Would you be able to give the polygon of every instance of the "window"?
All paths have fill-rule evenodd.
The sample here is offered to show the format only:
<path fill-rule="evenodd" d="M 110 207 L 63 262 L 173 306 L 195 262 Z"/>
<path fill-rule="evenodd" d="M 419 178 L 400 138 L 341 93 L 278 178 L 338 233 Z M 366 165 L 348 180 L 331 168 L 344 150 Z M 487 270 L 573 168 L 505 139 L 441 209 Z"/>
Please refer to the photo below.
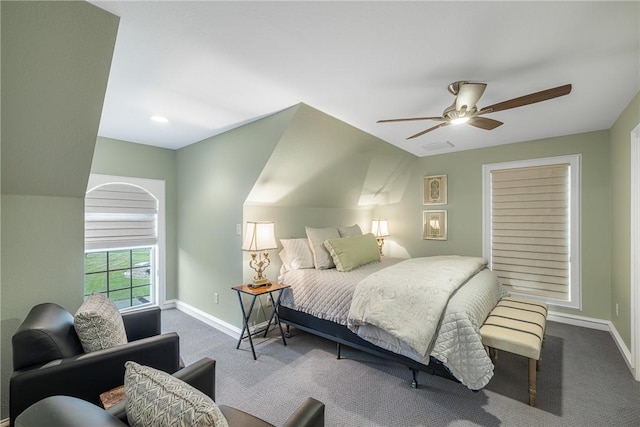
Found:
<path fill-rule="evenodd" d="M 152 295 L 154 288 L 152 284 L 153 276 L 151 272 L 156 269 L 153 261 L 154 247 L 107 251 L 85 252 L 85 297 L 94 292 L 102 293 L 115 302 L 116 306 L 121 309 L 151 303 L 154 299 Z"/>
<path fill-rule="evenodd" d="M 91 175 L 88 191 L 85 198 L 85 274 L 84 293 L 85 297 L 94 292 L 100 292 L 111 298 L 120 309 L 163 302 L 164 290 L 164 181 L 97 175 Z"/>
<path fill-rule="evenodd" d="M 581 308 L 580 284 L 580 155 L 483 165 L 483 191 L 484 255 L 489 261 L 491 269 L 496 273 L 510 293 L 531 297 L 556 305 L 574 308 Z"/>

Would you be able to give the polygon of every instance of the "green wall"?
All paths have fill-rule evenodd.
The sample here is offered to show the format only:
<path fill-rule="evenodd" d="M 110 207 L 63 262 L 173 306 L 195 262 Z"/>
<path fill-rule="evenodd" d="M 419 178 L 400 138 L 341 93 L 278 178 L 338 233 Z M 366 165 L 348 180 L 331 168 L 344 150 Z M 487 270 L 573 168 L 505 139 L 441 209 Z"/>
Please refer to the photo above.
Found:
<path fill-rule="evenodd" d="M 9 416 L 9 400 L 8 385 L 12 370 L 12 351 L 11 338 L 31 307 L 42 302 L 54 302 L 68 309 L 73 313 L 81 305 L 83 297 L 84 209 L 84 199 L 77 197 L 2 195 L 2 233 L 1 309 L 2 315 L 1 340 L 2 380 L 2 419 Z"/>
<path fill-rule="evenodd" d="M 242 267 L 241 236 L 236 233 L 236 224 L 243 224 L 243 204 L 280 138 L 297 110 L 297 106 L 178 150 L 177 157 L 178 188 L 177 195 L 178 228 L 177 233 L 178 279 L 178 299 L 219 319 L 237 326 L 242 324 L 236 294 L 229 288 L 242 283 Z M 219 304 L 214 302 L 214 293 L 219 293 Z"/>
<path fill-rule="evenodd" d="M 84 193 L 86 189 L 118 25 L 117 17 L 85 2 L 4 2 L 0 4 L 1 21 L 2 153 L 1 278 L 2 355 L 1 382 L 1 418 L 8 417 L 8 383 L 12 370 L 11 337 L 32 306 L 47 301 L 56 302 L 74 312 L 82 302 L 84 238 Z"/>
<path fill-rule="evenodd" d="M 610 131 L 611 149 L 610 159 L 611 167 L 611 197 L 612 215 L 611 238 L 612 242 L 611 261 L 612 265 L 611 274 L 611 320 L 629 348 L 631 348 L 631 316 L 630 309 L 631 305 L 630 252 L 630 197 L 631 191 L 630 187 L 631 171 L 630 136 L 631 132 L 640 122 L 640 91 L 619 117 Z M 615 315 L 615 303 L 619 304 L 619 316 Z"/>
<path fill-rule="evenodd" d="M 2 142 L 2 193 L 79 197 L 83 192 L 88 176 L 108 78 L 119 18 L 85 2 L 57 1 L 12 2 L 2 1 Z"/>
<path fill-rule="evenodd" d="M 400 200 L 409 179 L 407 171 L 415 161 L 417 157 L 365 132 L 305 104 L 300 104 L 294 116 L 246 200 L 247 205 L 359 209 L 370 209 L 378 205 Z"/>
<path fill-rule="evenodd" d="M 248 267 L 249 256 L 241 251 L 242 236 L 236 234 L 236 225 L 249 220 L 273 220 L 276 224 L 276 237 L 305 236 L 304 225 L 320 227 L 329 225 L 358 223 L 368 231 L 372 209 L 378 204 L 401 199 L 413 163 L 416 157 L 307 105 L 300 104 L 269 117 L 192 145 L 178 151 L 178 241 L 179 299 L 235 326 L 241 326 L 241 316 L 235 294 L 230 287 L 251 279 L 255 272 Z M 266 272 L 271 280 L 277 277 L 280 264 L 276 251 L 272 251 L 273 263 Z M 213 293 L 219 293 L 219 305 L 214 302 Z"/>
<path fill-rule="evenodd" d="M 177 154 L 175 150 L 166 149 L 107 138 L 97 137 L 91 173 L 142 178 L 165 180 L 166 238 L 166 299 L 175 299 L 178 293 L 177 286 L 177 202 L 177 175 L 176 160 Z"/>
<path fill-rule="evenodd" d="M 609 131 L 601 131 L 505 145 L 494 147 L 420 158 L 402 202 L 376 210 L 376 215 L 389 219 L 392 236 L 386 239 L 393 248 L 401 253 L 405 251 L 412 257 L 446 254 L 482 255 L 482 164 L 574 154 L 582 154 L 582 291 L 583 312 L 554 308 L 554 310 L 602 319 L 610 319 L 611 296 L 609 283 L 611 270 L 609 229 L 601 224 L 611 224 L 610 201 Z M 436 209 L 447 209 L 449 224 L 448 241 L 422 240 L 422 211 L 427 208 L 422 204 L 423 176 L 448 174 L 448 205 L 432 207 Z"/>

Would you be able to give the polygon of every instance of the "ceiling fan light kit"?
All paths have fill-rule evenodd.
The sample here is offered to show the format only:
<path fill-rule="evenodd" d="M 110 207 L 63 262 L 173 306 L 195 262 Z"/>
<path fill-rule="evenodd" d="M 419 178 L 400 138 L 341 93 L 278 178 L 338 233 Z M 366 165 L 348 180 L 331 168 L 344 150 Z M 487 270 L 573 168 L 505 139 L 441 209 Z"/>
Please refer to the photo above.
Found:
<path fill-rule="evenodd" d="M 406 139 L 415 138 L 442 127 L 464 123 L 485 130 L 492 130 L 504 123 L 481 115 L 506 110 L 548 100 L 569 94 L 572 89 L 572 85 L 568 84 L 518 97 L 482 108 L 478 110 L 476 105 L 486 88 L 486 83 L 472 83 L 465 81 L 452 82 L 448 87 L 448 91 L 456 97 L 453 103 L 444 110 L 441 117 L 421 117 L 377 120 L 381 123 L 428 120 L 441 121 L 442 123 L 410 136 Z"/>
<path fill-rule="evenodd" d="M 469 121 L 470 118 L 466 116 L 464 116 L 460 117 L 454 118 L 449 121 L 454 125 L 463 124 Z"/>

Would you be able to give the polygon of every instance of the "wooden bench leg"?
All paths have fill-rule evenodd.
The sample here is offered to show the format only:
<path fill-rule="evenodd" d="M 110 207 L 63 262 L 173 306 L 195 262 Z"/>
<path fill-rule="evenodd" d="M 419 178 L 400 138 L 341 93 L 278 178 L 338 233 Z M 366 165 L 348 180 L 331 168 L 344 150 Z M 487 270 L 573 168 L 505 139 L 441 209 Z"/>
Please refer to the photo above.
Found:
<path fill-rule="evenodd" d="M 546 339 L 546 336 L 543 336 L 542 342 L 541 345 L 540 356 L 537 362 L 536 368 L 538 372 L 539 370 L 540 372 L 542 361 L 542 348 Z"/>
<path fill-rule="evenodd" d="M 495 361 L 498 357 L 498 351 L 496 348 L 487 346 L 483 346 L 485 347 L 485 350 L 491 359 Z"/>
<path fill-rule="evenodd" d="M 536 374 L 537 360 L 530 358 L 529 361 L 529 370 L 528 368 L 529 376 L 529 405 L 535 408 L 536 404 Z"/>

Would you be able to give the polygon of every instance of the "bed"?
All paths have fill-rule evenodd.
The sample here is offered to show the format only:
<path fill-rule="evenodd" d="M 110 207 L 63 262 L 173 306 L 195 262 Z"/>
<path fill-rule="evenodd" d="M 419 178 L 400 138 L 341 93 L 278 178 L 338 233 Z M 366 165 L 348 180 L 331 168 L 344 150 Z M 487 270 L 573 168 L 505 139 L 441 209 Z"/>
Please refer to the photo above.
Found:
<path fill-rule="evenodd" d="M 446 300 L 441 312 L 430 320 L 428 315 L 420 316 L 420 322 L 413 324 L 410 318 L 402 318 L 402 311 L 406 311 L 411 317 L 415 299 L 422 304 L 426 299 L 417 298 L 415 293 L 402 297 L 397 295 L 403 287 L 393 285 L 395 276 L 399 278 L 397 282 L 402 284 L 412 280 L 404 277 L 402 272 L 417 269 L 421 263 L 437 263 L 465 257 L 430 257 L 405 260 L 383 257 L 378 261 L 367 263 L 347 271 L 340 271 L 335 268 L 300 268 L 282 252 L 283 264 L 279 281 L 292 286 L 283 292 L 278 312 L 281 322 L 334 341 L 338 343 L 338 359 L 342 344 L 400 363 L 408 367 L 413 373 L 412 386 L 417 387 L 417 372 L 422 371 L 458 381 L 474 391 L 484 387 L 493 375 L 493 365 L 482 344 L 479 329 L 490 311 L 506 293 L 494 273 L 485 267 L 485 263 L 476 264 L 448 296 L 439 296 Z M 372 294 L 378 297 L 377 303 L 386 304 L 389 298 L 400 300 L 400 312 L 393 315 L 396 324 L 391 323 L 391 332 L 386 332 L 384 324 L 390 319 L 383 319 L 382 324 L 362 322 L 370 317 L 370 313 L 353 313 L 359 300 L 368 299 Z M 410 345 L 395 328 L 402 327 L 408 322 L 408 330 L 423 328 L 422 323 L 432 330 L 433 334 L 428 341 Z M 380 276 L 384 279 L 381 288 L 363 286 Z M 394 291 L 385 295 L 385 288 Z M 372 311 L 377 311 L 375 300 Z M 304 239 L 297 239 L 301 245 Z"/>

